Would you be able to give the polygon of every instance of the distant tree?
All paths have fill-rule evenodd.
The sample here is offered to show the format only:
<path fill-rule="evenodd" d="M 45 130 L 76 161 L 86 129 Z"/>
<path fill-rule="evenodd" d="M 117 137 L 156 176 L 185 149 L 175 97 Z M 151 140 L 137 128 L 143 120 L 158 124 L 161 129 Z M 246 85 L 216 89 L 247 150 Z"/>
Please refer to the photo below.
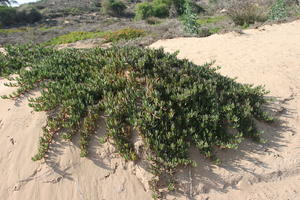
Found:
<path fill-rule="evenodd" d="M 7 6 L 12 4 L 13 3 L 17 3 L 17 1 L 13 0 L 0 0 L 0 6 Z"/>

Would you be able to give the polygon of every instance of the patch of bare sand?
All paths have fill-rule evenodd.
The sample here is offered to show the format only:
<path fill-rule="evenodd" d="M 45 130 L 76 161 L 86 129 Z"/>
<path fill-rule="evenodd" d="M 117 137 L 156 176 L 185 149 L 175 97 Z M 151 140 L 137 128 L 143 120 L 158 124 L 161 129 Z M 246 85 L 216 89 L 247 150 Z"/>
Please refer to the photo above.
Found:
<path fill-rule="evenodd" d="M 265 131 L 263 138 L 267 139 L 266 144 L 256 144 L 246 140 L 238 150 L 225 150 L 218 153 L 223 163 L 219 166 L 214 165 L 204 159 L 196 153 L 192 154 L 199 163 L 199 167 L 190 170 L 191 177 L 186 176 L 188 170 L 179 175 L 186 183 L 186 189 L 182 192 L 190 195 L 195 199 L 221 200 L 226 199 L 277 200 L 281 199 L 300 200 L 300 120 L 299 116 L 300 108 L 300 21 L 295 21 L 290 23 L 263 27 L 251 30 L 245 30 L 244 34 L 230 33 L 222 35 L 214 35 L 207 38 L 178 38 L 159 41 L 151 45 L 152 49 L 162 47 L 169 52 L 180 51 L 178 57 L 188 59 L 200 65 L 206 62 L 216 61 L 215 65 L 221 66 L 220 73 L 231 77 L 237 77 L 237 81 L 244 83 L 251 83 L 257 85 L 265 85 L 271 96 L 279 99 L 271 106 L 279 118 L 279 122 L 271 126 L 259 123 L 260 128 Z"/>
<path fill-rule="evenodd" d="M 39 137 L 42 133 L 42 126 L 45 125 L 46 117 L 46 113 L 42 112 L 34 112 L 28 105 L 28 99 L 24 98 L 19 101 L 7 100 L 0 99 L 0 175 L 1 179 L 0 190 L 0 199 L 7 200 L 62 200 L 109 200 L 132 199 L 151 199 L 151 194 L 146 192 L 143 183 L 143 178 L 138 179 L 135 174 L 145 173 L 143 169 L 137 168 L 130 163 L 126 163 L 117 155 L 113 146 L 109 144 L 100 145 L 96 138 L 104 134 L 104 123 L 98 131 L 96 137 L 90 145 L 90 154 L 88 158 L 81 158 L 79 152 L 78 145 L 62 141 L 56 142 L 51 146 L 49 157 L 46 161 L 34 162 L 30 159 L 37 151 Z M 15 89 L 4 86 L 4 83 L 9 81 L 0 78 L 0 95 L 11 94 Z M 39 95 L 37 91 L 29 96 Z"/>
<path fill-rule="evenodd" d="M 198 64 L 215 60 L 218 65 L 222 66 L 220 73 L 233 77 L 238 77 L 238 81 L 246 83 L 265 84 L 267 89 L 271 91 L 270 95 L 280 98 L 273 106 L 280 120 L 276 125 L 270 126 L 263 124 L 258 125 L 265 131 L 264 138 L 268 140 L 265 144 L 257 144 L 250 141 L 245 141 L 238 150 L 227 150 L 217 153 L 223 162 L 220 166 L 215 165 L 201 156 L 196 151 L 191 154 L 198 163 L 198 167 L 183 169 L 176 175 L 180 188 L 177 194 L 169 194 L 166 199 L 207 199 L 211 200 L 236 199 L 262 200 L 285 199 L 296 200 L 300 199 L 300 134 L 299 115 L 300 105 L 299 101 L 300 85 L 300 20 L 287 24 L 267 26 L 258 30 L 246 30 L 245 34 L 239 35 L 232 33 L 221 35 L 216 35 L 206 38 L 180 38 L 169 40 L 159 41 L 151 46 L 156 48 L 162 46 L 169 52 L 180 50 L 179 57 L 189 59 Z M 29 159 L 37 152 L 38 138 L 42 133 L 41 127 L 45 124 L 46 114 L 33 112 L 28 106 L 28 102 L 25 98 L 18 102 L 0 99 L 0 199 L 19 200 L 37 200 L 41 199 L 50 200 L 72 199 L 97 200 L 132 200 L 151 199 L 150 192 L 145 191 L 149 174 L 144 171 L 142 165 L 135 166 L 131 163 L 124 163 L 116 153 L 114 147 L 108 144 L 99 145 L 96 140 L 90 145 L 90 156 L 86 158 L 80 158 L 77 144 L 59 141 L 52 145 L 49 157 L 46 161 L 34 162 Z M 3 85 L 6 80 L 0 78 L 0 95 L 8 94 L 14 90 Z M 95 137 L 99 137 L 104 133 L 104 129 L 100 129 Z"/>

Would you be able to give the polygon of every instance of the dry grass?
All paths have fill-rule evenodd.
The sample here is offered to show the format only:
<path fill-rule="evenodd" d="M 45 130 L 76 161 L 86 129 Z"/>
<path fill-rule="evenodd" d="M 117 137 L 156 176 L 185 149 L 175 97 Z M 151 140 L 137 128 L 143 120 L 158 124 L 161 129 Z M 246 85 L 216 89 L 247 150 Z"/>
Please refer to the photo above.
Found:
<path fill-rule="evenodd" d="M 241 26 L 252 24 L 256 22 L 262 22 L 267 20 L 267 14 L 265 11 L 264 6 L 257 2 L 249 0 L 245 0 L 241 1 L 237 0 L 231 0 L 228 6 L 228 15 L 229 15 L 236 25 L 240 25 Z"/>

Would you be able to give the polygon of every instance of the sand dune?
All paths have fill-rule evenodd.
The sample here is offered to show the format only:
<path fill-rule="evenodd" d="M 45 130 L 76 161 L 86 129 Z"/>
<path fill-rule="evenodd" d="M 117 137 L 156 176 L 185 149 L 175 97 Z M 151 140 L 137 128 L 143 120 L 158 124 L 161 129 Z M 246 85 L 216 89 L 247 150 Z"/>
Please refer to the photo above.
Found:
<path fill-rule="evenodd" d="M 265 131 L 263 137 L 267 140 L 265 144 L 257 144 L 247 140 L 243 142 L 238 150 L 221 150 L 218 154 L 223 163 L 218 166 L 208 161 L 196 152 L 192 152 L 192 156 L 198 163 L 198 167 L 182 169 L 176 176 L 179 181 L 180 191 L 176 194 L 169 194 L 166 199 L 199 199 L 220 200 L 224 199 L 257 200 L 296 200 L 300 199 L 300 102 L 299 98 L 300 88 L 300 21 L 290 23 L 263 27 L 255 30 L 246 30 L 244 34 L 232 33 L 221 35 L 214 35 L 207 38 L 181 38 L 159 41 L 152 45 L 153 48 L 163 47 L 170 52 L 180 50 L 179 57 L 189 59 L 198 64 L 215 60 L 217 65 L 221 65 L 220 74 L 236 77 L 238 81 L 245 83 L 264 84 L 270 92 L 270 96 L 279 98 L 272 106 L 275 114 L 279 117 L 279 121 L 271 126 L 263 124 L 258 126 Z M 0 99 L 0 199 L 51 200 L 136 200 L 151 199 L 151 194 L 147 189 L 147 182 L 149 174 L 139 165 L 124 162 L 116 153 L 114 147 L 108 144 L 100 145 L 96 142 L 90 145 L 90 158 L 80 158 L 77 144 L 60 141 L 52 145 L 49 158 L 41 162 L 32 162 L 31 157 L 36 153 L 39 136 L 42 132 L 41 127 L 45 124 L 46 114 L 33 112 L 28 106 L 27 98 L 17 101 Z M 0 95 L 8 94 L 14 90 L 3 85 L 7 80 L 0 78 Z M 104 134 L 104 130 L 100 129 L 95 137 Z M 38 95 L 37 91 L 29 95 Z"/>

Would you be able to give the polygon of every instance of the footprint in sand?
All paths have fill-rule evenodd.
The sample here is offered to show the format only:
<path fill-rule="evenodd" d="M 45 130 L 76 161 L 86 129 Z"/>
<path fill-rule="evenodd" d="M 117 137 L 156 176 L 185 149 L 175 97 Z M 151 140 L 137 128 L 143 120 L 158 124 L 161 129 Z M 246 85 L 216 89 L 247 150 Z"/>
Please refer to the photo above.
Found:
<path fill-rule="evenodd" d="M 1 119 L 0 122 L 0 130 L 3 126 L 3 123 Z"/>

